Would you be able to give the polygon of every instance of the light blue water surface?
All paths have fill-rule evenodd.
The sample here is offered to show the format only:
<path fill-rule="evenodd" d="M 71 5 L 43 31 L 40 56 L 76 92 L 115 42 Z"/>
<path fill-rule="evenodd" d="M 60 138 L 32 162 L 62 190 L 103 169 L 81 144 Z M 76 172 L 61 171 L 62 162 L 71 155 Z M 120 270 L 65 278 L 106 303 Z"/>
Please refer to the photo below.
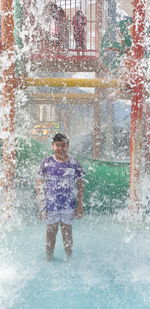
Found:
<path fill-rule="evenodd" d="M 74 233 L 74 257 L 69 263 L 64 261 L 64 253 L 60 231 L 58 232 L 54 261 L 50 262 L 46 262 L 44 245 L 45 239 L 45 225 L 40 221 L 29 226 L 24 226 L 9 232 L 1 239 L 0 260 L 0 309 L 85 309 L 150 309 L 150 232 L 149 228 L 128 228 L 124 224 L 120 224 L 113 222 L 112 218 L 91 216 L 87 216 L 82 219 L 75 222 L 73 229 Z"/>

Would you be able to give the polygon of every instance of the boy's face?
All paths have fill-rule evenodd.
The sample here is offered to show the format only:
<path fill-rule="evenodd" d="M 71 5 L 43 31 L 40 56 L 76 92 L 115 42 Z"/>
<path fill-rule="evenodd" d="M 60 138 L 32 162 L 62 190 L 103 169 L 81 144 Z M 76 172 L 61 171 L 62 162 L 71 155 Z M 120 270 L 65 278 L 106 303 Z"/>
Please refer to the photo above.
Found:
<path fill-rule="evenodd" d="M 56 141 L 58 142 L 54 142 L 52 145 L 54 152 L 54 153 L 62 156 L 66 154 L 68 150 L 69 146 L 69 143 L 65 141 Z"/>

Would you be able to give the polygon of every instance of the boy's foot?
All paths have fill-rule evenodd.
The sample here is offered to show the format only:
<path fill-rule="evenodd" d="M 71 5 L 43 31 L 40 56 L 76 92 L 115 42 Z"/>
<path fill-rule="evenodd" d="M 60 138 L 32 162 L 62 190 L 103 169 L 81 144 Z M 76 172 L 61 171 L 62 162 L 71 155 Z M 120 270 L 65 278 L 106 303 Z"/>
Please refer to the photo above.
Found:
<path fill-rule="evenodd" d="M 71 256 L 65 256 L 64 261 L 65 262 L 71 262 L 73 258 L 72 254 Z"/>
<path fill-rule="evenodd" d="M 53 260 L 53 254 L 48 254 L 47 252 L 46 257 L 48 262 L 49 260 L 49 262 Z"/>

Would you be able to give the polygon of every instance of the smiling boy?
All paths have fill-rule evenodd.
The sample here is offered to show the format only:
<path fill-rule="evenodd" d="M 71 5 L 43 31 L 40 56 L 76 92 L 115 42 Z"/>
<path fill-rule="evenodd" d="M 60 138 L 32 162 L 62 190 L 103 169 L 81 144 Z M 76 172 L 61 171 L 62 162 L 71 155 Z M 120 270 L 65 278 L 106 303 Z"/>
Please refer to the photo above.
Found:
<path fill-rule="evenodd" d="M 52 142 L 52 146 L 54 154 L 43 161 L 40 167 L 38 174 L 38 178 L 36 184 L 36 189 L 39 200 L 42 200 L 42 185 L 44 188 L 44 206 L 41 212 L 45 214 L 46 232 L 46 247 L 47 259 L 51 260 L 53 256 L 58 228 L 60 223 L 66 257 L 69 258 L 72 254 L 73 239 L 72 236 L 72 225 L 74 217 L 81 218 L 83 214 L 83 176 L 84 174 L 82 169 L 78 162 L 75 159 L 68 156 L 69 140 L 64 134 L 58 133 L 53 138 Z"/>

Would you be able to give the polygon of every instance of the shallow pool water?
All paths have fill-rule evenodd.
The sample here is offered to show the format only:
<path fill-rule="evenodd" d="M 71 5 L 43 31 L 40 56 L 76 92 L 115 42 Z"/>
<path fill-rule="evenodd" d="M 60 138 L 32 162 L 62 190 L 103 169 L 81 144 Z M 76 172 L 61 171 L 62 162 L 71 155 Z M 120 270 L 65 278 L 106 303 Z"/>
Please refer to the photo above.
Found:
<path fill-rule="evenodd" d="M 58 233 L 54 261 L 50 262 L 46 262 L 44 246 L 45 227 L 43 223 L 39 221 L 38 223 L 28 226 L 24 226 L 18 229 L 9 232 L 1 239 L 0 260 L 0 309 L 52 309 L 116 309 L 150 309 L 150 232 L 149 228 L 140 228 L 128 227 L 124 224 L 113 222 L 112 218 L 108 217 L 85 216 L 82 220 L 76 221 L 73 228 L 74 232 L 74 254 L 73 259 L 69 262 L 64 262 L 64 254 L 60 230 Z"/>

